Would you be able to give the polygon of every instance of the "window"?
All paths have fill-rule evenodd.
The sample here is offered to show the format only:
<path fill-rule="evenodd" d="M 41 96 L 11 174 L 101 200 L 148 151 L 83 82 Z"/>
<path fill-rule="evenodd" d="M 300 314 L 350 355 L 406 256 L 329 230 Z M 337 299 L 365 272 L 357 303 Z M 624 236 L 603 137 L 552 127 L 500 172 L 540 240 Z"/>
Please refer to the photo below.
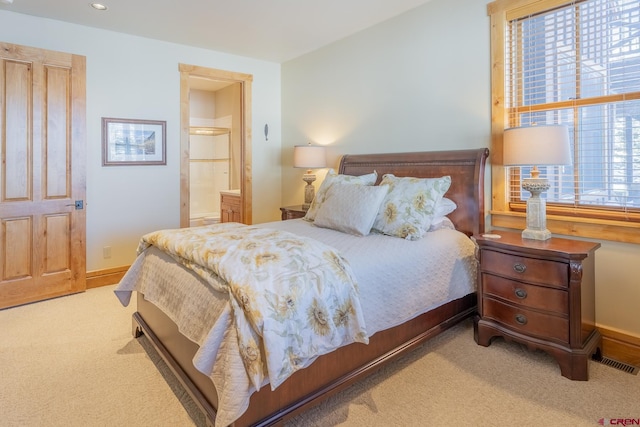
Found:
<path fill-rule="evenodd" d="M 569 3 L 556 0 L 544 0 L 533 2 L 516 2 L 498 1 L 489 5 L 489 12 L 492 17 L 492 62 L 503 67 L 494 66 L 492 80 L 493 97 L 504 102 L 493 102 L 494 140 L 492 151 L 501 150 L 501 133 L 504 128 L 542 124 L 563 124 L 568 126 L 572 140 L 573 166 L 541 167 L 541 174 L 549 179 L 552 188 L 546 193 L 548 214 L 577 218 L 609 220 L 640 223 L 640 0 L 588 0 Z M 493 208 L 503 212 L 523 212 L 529 193 L 521 189 L 520 179 L 529 176 L 529 168 L 513 167 L 499 169 L 498 188 L 505 188 L 501 201 Z"/>

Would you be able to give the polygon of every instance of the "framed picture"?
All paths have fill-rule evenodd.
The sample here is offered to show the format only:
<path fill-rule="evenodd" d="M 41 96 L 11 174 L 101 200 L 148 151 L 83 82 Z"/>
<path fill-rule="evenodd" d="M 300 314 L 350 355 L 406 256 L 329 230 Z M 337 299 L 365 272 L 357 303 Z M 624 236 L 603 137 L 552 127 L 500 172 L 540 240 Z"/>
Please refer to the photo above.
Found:
<path fill-rule="evenodd" d="M 106 118 L 102 118 L 102 124 L 103 166 L 128 165 L 166 165 L 166 122 L 162 121 Z"/>

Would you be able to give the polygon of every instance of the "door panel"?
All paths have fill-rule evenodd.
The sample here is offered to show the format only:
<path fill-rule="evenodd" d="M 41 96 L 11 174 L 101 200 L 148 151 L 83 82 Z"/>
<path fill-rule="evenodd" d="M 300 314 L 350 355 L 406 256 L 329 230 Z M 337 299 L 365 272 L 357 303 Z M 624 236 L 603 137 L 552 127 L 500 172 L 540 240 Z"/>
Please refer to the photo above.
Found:
<path fill-rule="evenodd" d="M 4 155 L 2 181 L 2 201 L 30 200 L 31 179 L 30 168 L 32 150 L 29 135 L 29 109 L 31 68 L 28 64 L 11 61 L 6 61 L 4 68 L 5 96 L 4 102 L 5 130 L 6 138 L 3 142 L 2 149 Z M 7 139 L 12 144 L 6 144 Z"/>
<path fill-rule="evenodd" d="M 47 101 L 46 137 L 45 164 L 46 175 L 45 198 L 70 197 L 70 185 L 68 171 L 69 167 L 70 147 L 69 121 L 68 113 L 69 109 L 67 105 L 68 99 L 67 95 L 70 91 L 70 70 L 57 67 L 46 67 Z"/>
<path fill-rule="evenodd" d="M 71 214 L 64 214 L 62 215 L 48 215 L 44 217 L 45 231 L 46 240 L 45 245 L 45 259 L 44 274 L 52 274 L 71 270 L 70 255 L 71 230 L 70 226 L 71 222 Z"/>
<path fill-rule="evenodd" d="M 75 200 L 85 200 L 85 57 L 8 44 L 0 42 L 0 182 L 0 308 L 12 306 L 81 291 L 86 289 L 85 246 L 85 210 L 75 208 Z"/>
<path fill-rule="evenodd" d="M 2 282 L 6 281 L 22 279 L 32 276 L 32 265 L 31 261 L 32 245 L 32 240 L 30 236 L 32 228 L 32 217 L 16 218 L 2 221 L 2 229 L 4 238 L 2 242 L 2 250 L 5 256 L 3 260 L 5 267 Z"/>

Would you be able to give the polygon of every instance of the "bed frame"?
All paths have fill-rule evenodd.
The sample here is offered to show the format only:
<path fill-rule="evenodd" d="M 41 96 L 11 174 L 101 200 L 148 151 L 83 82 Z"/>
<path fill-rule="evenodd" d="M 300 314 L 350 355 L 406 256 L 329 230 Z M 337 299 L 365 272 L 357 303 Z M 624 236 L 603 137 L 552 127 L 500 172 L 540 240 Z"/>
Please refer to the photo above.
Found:
<path fill-rule="evenodd" d="M 273 392 L 268 386 L 252 395 L 248 409 L 233 426 L 259 426 L 278 425 L 377 370 L 382 366 L 475 313 L 476 309 L 476 294 L 470 294 L 424 314 L 401 325 L 373 334 L 367 346 L 356 342 L 319 357 L 312 365 L 295 373 Z M 360 175 L 377 170 L 380 180 L 383 174 L 391 173 L 397 176 L 430 177 L 451 176 L 452 184 L 446 195 L 459 206 L 449 217 L 459 230 L 469 235 L 484 232 L 484 186 L 485 162 L 488 155 L 488 149 L 471 150 L 360 155 L 346 155 L 342 158 L 339 169 L 340 174 Z M 210 379 L 195 369 L 191 363 L 198 346 L 179 333 L 175 324 L 158 308 L 138 294 L 137 311 L 133 316 L 134 335 L 137 337 L 144 333 L 204 414 L 208 425 L 214 426 L 217 403 L 216 391 Z"/>

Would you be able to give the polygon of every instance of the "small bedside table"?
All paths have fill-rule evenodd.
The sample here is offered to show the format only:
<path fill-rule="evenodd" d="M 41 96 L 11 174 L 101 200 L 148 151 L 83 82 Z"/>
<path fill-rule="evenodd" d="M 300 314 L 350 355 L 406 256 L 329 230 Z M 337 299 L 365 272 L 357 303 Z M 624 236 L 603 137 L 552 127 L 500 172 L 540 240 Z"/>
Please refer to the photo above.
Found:
<path fill-rule="evenodd" d="M 292 219 L 303 218 L 306 214 L 307 210 L 303 209 L 302 205 L 291 206 L 281 207 L 280 209 L 282 213 L 282 220 L 287 220 Z"/>
<path fill-rule="evenodd" d="M 601 350 L 601 337 L 595 326 L 595 301 L 594 254 L 601 244 L 575 240 L 554 238 L 544 241 L 523 239 L 520 233 L 510 232 L 494 232 L 501 238 L 491 238 L 486 235 L 474 235 L 477 246 L 476 254 L 479 261 L 478 282 L 478 315 L 474 320 L 474 338 L 479 345 L 488 346 L 494 337 L 498 336 L 524 344 L 531 350 L 538 349 L 547 352 L 559 363 L 562 375 L 573 380 L 588 380 L 588 361 L 591 355 Z"/>

